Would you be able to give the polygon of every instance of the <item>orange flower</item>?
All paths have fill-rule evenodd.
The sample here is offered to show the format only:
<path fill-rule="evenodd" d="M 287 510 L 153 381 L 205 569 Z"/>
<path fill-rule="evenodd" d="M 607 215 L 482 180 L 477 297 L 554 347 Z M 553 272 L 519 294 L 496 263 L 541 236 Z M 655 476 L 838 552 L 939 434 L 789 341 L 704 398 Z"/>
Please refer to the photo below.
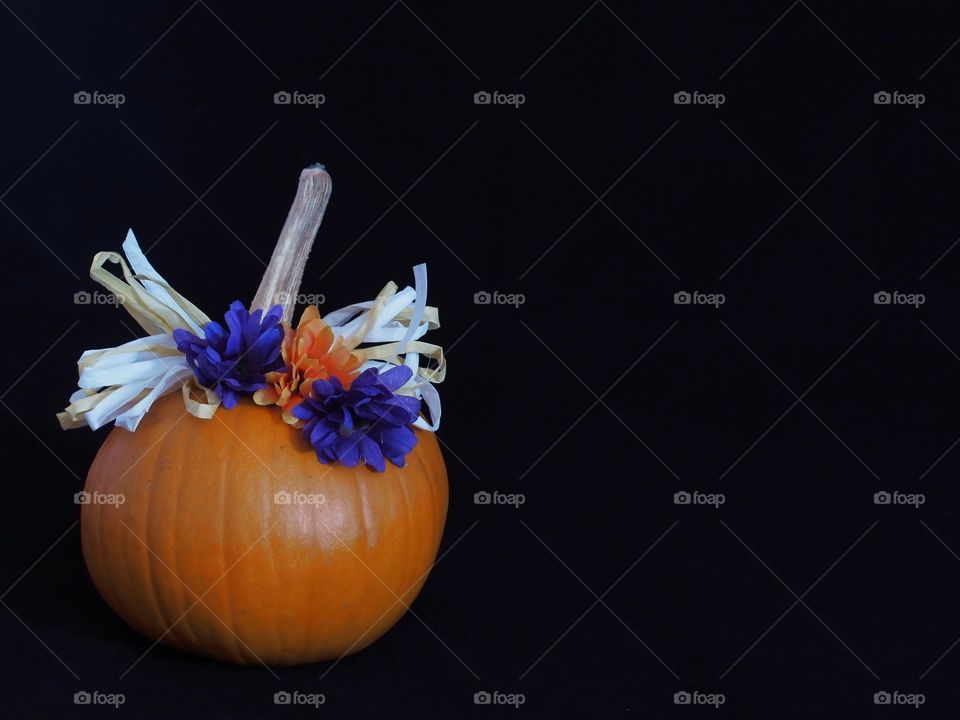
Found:
<path fill-rule="evenodd" d="M 282 370 L 267 373 L 265 377 L 269 386 L 254 393 L 254 401 L 262 405 L 275 404 L 283 408 L 283 419 L 292 425 L 299 421 L 290 413 L 309 394 L 314 380 L 336 377 L 346 389 L 359 372 L 364 360 L 362 351 L 350 351 L 321 318 L 317 306 L 311 305 L 305 309 L 295 331 L 284 322 L 285 335 L 281 350 L 284 366 Z"/>

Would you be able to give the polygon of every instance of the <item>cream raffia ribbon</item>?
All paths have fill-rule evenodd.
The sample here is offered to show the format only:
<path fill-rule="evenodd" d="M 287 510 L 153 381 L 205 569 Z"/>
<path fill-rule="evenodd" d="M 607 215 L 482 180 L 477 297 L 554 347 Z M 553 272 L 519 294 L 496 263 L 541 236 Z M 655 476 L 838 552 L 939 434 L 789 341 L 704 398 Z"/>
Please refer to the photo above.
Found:
<path fill-rule="evenodd" d="M 79 359 L 79 389 L 70 398 L 71 405 L 57 416 L 63 430 L 89 425 L 94 430 L 113 420 L 118 425 L 132 431 L 157 399 L 179 388 L 183 389 L 185 408 L 194 416 L 207 419 L 213 417 L 220 400 L 214 391 L 198 386 L 184 355 L 178 350 L 172 336 L 173 329 L 186 328 L 199 335 L 210 318 L 171 287 L 154 269 L 141 250 L 133 233 L 130 229 L 122 246 L 126 259 L 116 252 L 100 252 L 94 258 L 90 272 L 91 277 L 113 293 L 120 303 L 149 335 L 113 348 L 85 351 Z M 117 277 L 103 266 L 108 262 L 120 265 L 124 278 Z M 196 401 L 189 395 L 195 389 L 206 398 L 205 402 Z"/>
<path fill-rule="evenodd" d="M 184 327 L 200 337 L 210 318 L 175 290 L 151 266 L 130 229 L 122 246 L 127 259 L 114 252 L 100 252 L 95 256 L 90 273 L 92 278 L 110 291 L 148 334 L 143 337 L 113 348 L 84 351 L 79 360 L 79 389 L 70 398 L 71 405 L 57 415 L 63 430 L 86 426 L 95 430 L 112 421 L 132 432 L 156 400 L 180 387 L 187 413 L 202 419 L 211 419 L 221 402 L 215 391 L 198 385 L 193 372 L 172 337 L 173 330 Z M 423 415 L 414 423 L 415 427 L 434 432 L 440 425 L 441 409 L 439 394 L 433 385 L 444 381 L 446 367 L 442 347 L 419 340 L 430 330 L 439 327 L 438 308 L 426 306 L 427 280 L 426 264 L 414 266 L 415 288 L 407 287 L 400 291 L 395 283 L 389 282 L 373 301 L 357 303 L 329 313 L 323 319 L 342 343 L 364 360 L 361 370 L 376 367 L 379 373 L 395 365 L 405 365 L 413 371 L 411 379 L 395 392 L 423 399 L 430 413 L 429 422 Z M 121 265 L 122 279 L 103 267 L 108 262 Z M 421 355 L 428 363 L 421 368 Z"/>
<path fill-rule="evenodd" d="M 413 371 L 411 379 L 395 392 L 423 399 L 430 413 L 430 422 L 421 415 L 413 426 L 430 431 L 436 431 L 440 425 L 441 409 L 439 394 L 434 385 L 443 381 L 446 371 L 446 363 L 441 346 L 419 341 L 428 331 L 439 327 L 438 309 L 426 305 L 427 285 L 427 272 L 425 263 L 413 267 L 416 288 L 408 287 L 399 292 L 396 283 L 389 282 L 373 301 L 357 303 L 329 313 L 323 319 L 348 349 L 352 350 L 365 361 L 361 370 L 377 367 L 379 373 L 395 365 L 405 365 Z M 433 361 L 434 367 L 420 365 L 420 356 Z M 356 349 L 361 344 L 371 346 Z"/>

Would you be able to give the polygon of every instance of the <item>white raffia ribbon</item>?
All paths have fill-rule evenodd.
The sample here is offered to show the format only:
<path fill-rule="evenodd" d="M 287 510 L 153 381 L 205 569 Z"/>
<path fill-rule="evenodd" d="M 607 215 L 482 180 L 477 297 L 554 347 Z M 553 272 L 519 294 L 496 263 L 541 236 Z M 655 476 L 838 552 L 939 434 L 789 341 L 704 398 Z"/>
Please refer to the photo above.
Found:
<path fill-rule="evenodd" d="M 135 430 L 143 416 L 157 399 L 178 389 L 183 389 L 185 409 L 196 417 L 211 418 L 220 401 L 214 392 L 198 386 L 184 355 L 178 351 L 172 336 L 173 329 L 186 328 L 199 335 L 210 318 L 177 292 L 156 272 L 141 250 L 133 233 L 130 229 L 123 244 L 124 257 L 115 252 L 100 252 L 94 258 L 90 272 L 91 277 L 113 293 L 120 303 L 149 335 L 113 348 L 85 351 L 79 359 L 79 389 L 70 398 L 71 405 L 57 416 L 63 429 L 87 426 L 95 430 L 111 421 L 130 431 Z M 121 265 L 122 279 L 102 267 L 108 262 Z M 206 397 L 205 403 L 191 398 L 191 390 L 197 390 Z"/>
<path fill-rule="evenodd" d="M 364 359 L 362 371 L 375 366 L 380 373 L 395 365 L 405 365 L 413 371 L 411 379 L 395 392 L 423 400 L 429 410 L 430 420 L 420 416 L 413 426 L 435 432 L 440 425 L 441 409 L 439 394 L 434 385 L 443 381 L 447 369 L 441 346 L 419 341 L 428 331 L 440 327 L 437 307 L 426 306 L 427 288 L 427 271 L 425 263 L 414 267 L 415 288 L 406 287 L 401 292 L 393 282 L 388 283 L 374 300 L 350 305 L 327 314 L 323 319 L 348 348 Z M 430 365 L 421 366 L 421 357 L 425 358 Z"/>

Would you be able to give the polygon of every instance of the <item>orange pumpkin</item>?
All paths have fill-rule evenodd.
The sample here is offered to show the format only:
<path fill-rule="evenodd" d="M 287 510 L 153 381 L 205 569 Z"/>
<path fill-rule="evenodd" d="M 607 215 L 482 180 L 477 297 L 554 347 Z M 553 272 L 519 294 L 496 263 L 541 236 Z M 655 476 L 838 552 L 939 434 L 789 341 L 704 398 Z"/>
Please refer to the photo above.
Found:
<path fill-rule="evenodd" d="M 448 498 L 446 470 L 435 435 L 416 430 L 418 441 L 403 470 L 388 464 L 385 473 L 320 463 L 306 439 L 274 413 L 247 400 L 204 421 L 186 414 L 179 392 L 158 400 L 134 433 L 115 428 L 99 451 L 86 479 L 86 492 L 123 496 L 122 504 L 85 504 L 81 518 L 83 552 L 89 573 L 106 602 L 134 629 L 169 646 L 231 662 L 286 665 L 338 658 L 366 647 L 396 623 L 416 596 L 434 563 L 445 520 Z"/>

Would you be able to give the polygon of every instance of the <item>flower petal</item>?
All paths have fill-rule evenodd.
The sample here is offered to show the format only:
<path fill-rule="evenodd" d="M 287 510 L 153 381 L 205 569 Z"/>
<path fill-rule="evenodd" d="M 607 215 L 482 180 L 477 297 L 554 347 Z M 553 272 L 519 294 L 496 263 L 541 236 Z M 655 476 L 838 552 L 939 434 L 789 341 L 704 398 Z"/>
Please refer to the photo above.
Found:
<path fill-rule="evenodd" d="M 366 435 L 363 435 L 360 440 L 359 449 L 366 465 L 379 472 L 385 472 L 384 456 L 379 445 L 373 439 Z"/>

